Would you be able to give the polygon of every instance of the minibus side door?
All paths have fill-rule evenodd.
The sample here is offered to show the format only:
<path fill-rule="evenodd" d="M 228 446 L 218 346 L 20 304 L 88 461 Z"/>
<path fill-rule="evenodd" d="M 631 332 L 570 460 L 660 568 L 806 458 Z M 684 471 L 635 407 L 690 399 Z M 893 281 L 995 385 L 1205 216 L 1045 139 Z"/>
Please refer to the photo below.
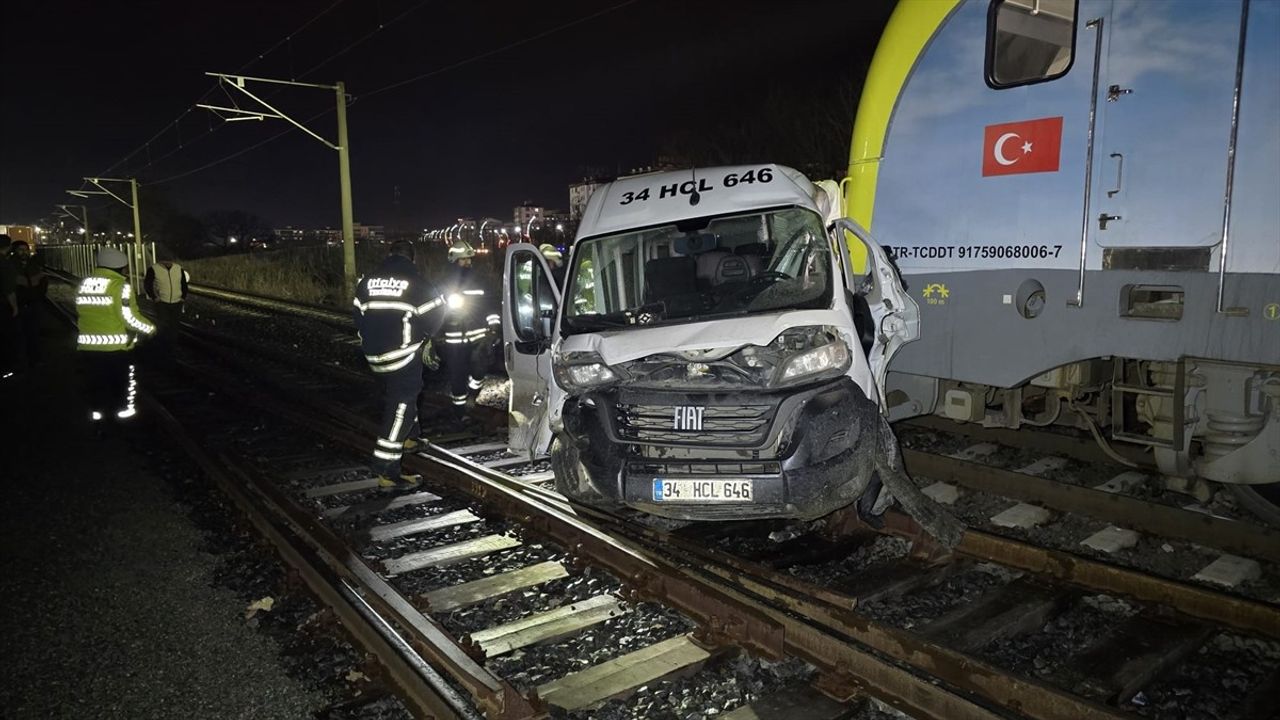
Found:
<path fill-rule="evenodd" d="M 903 287 L 899 273 L 884 251 L 860 225 L 847 218 L 840 218 L 833 223 L 833 230 L 838 236 L 832 239 L 835 246 L 847 249 L 852 243 L 859 242 L 866 250 L 868 273 L 864 275 L 855 275 L 847 254 L 843 259 L 846 286 L 866 299 L 874 322 L 875 338 L 867 357 L 879 395 L 882 411 L 888 412 L 885 402 L 887 369 L 890 362 L 901 346 L 920 337 L 920 308 Z"/>
<path fill-rule="evenodd" d="M 502 288 L 503 310 L 502 318 L 504 361 L 510 380 L 508 450 L 514 454 L 531 459 L 545 455 L 551 442 L 549 392 L 553 381 L 550 352 L 554 321 L 560 306 L 560 290 L 553 281 L 551 272 L 537 246 L 526 243 L 509 245 L 506 252 Z"/>

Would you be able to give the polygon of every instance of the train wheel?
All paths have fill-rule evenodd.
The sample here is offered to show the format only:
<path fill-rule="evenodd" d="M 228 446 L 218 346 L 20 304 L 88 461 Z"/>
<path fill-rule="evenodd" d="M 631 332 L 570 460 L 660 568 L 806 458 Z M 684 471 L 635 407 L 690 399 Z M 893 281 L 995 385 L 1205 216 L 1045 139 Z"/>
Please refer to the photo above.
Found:
<path fill-rule="evenodd" d="M 1240 504 L 1258 517 L 1272 524 L 1280 526 L 1280 482 L 1262 485 L 1234 485 L 1232 488 Z"/>

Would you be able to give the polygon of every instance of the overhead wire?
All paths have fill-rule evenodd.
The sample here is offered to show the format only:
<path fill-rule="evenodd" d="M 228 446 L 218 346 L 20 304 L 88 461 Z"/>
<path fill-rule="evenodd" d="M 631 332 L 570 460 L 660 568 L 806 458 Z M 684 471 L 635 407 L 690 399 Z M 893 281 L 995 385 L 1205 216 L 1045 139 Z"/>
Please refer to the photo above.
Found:
<path fill-rule="evenodd" d="M 621 9 L 641 1 L 639 0 L 628 0 L 533 35 L 528 36 L 508 44 L 464 59 L 450 64 L 361 94 L 359 98 L 367 98 L 422 80 L 439 75 L 444 73 L 541 39 Z"/>
<path fill-rule="evenodd" d="M 178 135 L 178 150 L 184 149 L 180 124 L 183 118 L 197 108 L 198 104 L 202 102 L 221 85 L 217 80 L 173 120 L 166 124 L 146 141 L 98 174 L 100 176 L 106 176 L 144 150 L 170 130 L 176 128 Z M 326 15 L 347 0 L 335 0 L 310 19 L 241 66 L 236 72 L 242 72 L 257 62 L 263 60 L 271 53 L 303 31 L 322 17 Z M 204 132 L 195 137 L 200 138 L 213 132 L 223 125 L 212 125 Z M 149 167 L 155 161 L 147 163 Z M 163 156 L 167 157 L 173 153 Z"/>
<path fill-rule="evenodd" d="M 387 21 L 379 23 L 377 27 L 299 75 L 294 76 L 294 79 L 306 77 L 333 60 L 345 54 L 386 28 L 402 19 L 426 4 L 430 0 L 421 0 Z M 160 184 L 173 181 L 221 164 L 271 142 L 288 133 L 292 127 L 252 145 L 234 152 L 229 155 L 187 171 L 156 180 L 149 181 L 149 184 Z M 261 59 L 344 0 L 336 0 L 332 5 L 296 31 L 260 55 L 257 59 Z M 219 117 L 222 122 L 193 138 L 193 142 L 206 136 L 226 124 L 225 118 Z M 227 96 L 232 107 L 238 107 L 236 99 L 227 93 L 221 82 L 216 82 L 214 88 L 220 87 Z M 164 159 L 184 149 L 179 147 L 160 157 L 157 161 Z M 330 108 L 303 122 L 308 122 L 332 111 Z M 248 67 L 247 63 L 238 72 Z M 273 97 L 277 92 L 268 96 Z"/>
<path fill-rule="evenodd" d="M 625 0 L 625 1 L 502 46 L 390 84 L 352 97 L 349 105 L 360 99 L 378 95 L 421 80 L 428 79 L 555 34 L 634 4 L 642 0 Z M 147 183 L 153 185 L 176 181 L 220 165 L 266 145 L 297 129 L 291 126 L 269 137 L 225 156 L 187 171 Z M 334 108 L 328 108 L 304 120 L 303 125 L 333 112 Z M 368 39 L 376 31 L 359 39 L 347 47 L 341 53 Z M 419 3 L 395 18 L 391 22 L 399 19 L 424 3 Z M 299 76 L 304 77 L 319 65 Z"/>
<path fill-rule="evenodd" d="M 273 135 L 253 144 L 238 150 L 228 155 L 187 171 L 161 179 L 149 181 L 147 185 L 158 185 L 178 180 L 222 164 L 263 146 L 296 130 L 292 125 Z M 305 119 L 303 123 L 308 123 L 334 111 L 332 107 Z"/>
<path fill-rule="evenodd" d="M 318 64 L 296 76 L 296 79 L 304 78 L 350 51 L 366 41 L 384 29 L 394 24 L 423 6 L 431 0 L 420 0 L 386 22 L 379 22 L 375 28 L 356 40 L 329 56 Z"/>

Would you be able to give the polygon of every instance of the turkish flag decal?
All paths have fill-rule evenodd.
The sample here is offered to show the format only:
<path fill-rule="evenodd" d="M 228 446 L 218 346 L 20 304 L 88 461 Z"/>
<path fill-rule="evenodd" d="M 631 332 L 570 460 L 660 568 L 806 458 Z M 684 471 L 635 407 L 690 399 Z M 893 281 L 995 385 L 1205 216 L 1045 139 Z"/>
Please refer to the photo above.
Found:
<path fill-rule="evenodd" d="M 1063 118 L 1060 116 L 985 126 L 984 133 L 982 175 L 987 176 L 1058 171 Z"/>

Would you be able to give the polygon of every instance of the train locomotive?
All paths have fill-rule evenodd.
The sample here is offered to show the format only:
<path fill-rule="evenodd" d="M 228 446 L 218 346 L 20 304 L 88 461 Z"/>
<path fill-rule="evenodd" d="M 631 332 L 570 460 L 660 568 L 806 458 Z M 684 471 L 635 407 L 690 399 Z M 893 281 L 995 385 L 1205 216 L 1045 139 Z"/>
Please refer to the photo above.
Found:
<path fill-rule="evenodd" d="M 901 0 L 874 55 L 857 114 L 844 195 L 847 214 L 874 234 L 901 271 L 926 331 L 894 357 L 888 372 L 886 405 L 893 420 L 930 414 L 989 427 L 1072 426 L 1092 433 L 1110 450 L 1125 445 L 1149 449 L 1160 471 L 1176 488 L 1202 495 L 1212 481 L 1229 484 L 1256 512 L 1280 518 L 1280 235 L 1280 3 L 1273 0 Z"/>

